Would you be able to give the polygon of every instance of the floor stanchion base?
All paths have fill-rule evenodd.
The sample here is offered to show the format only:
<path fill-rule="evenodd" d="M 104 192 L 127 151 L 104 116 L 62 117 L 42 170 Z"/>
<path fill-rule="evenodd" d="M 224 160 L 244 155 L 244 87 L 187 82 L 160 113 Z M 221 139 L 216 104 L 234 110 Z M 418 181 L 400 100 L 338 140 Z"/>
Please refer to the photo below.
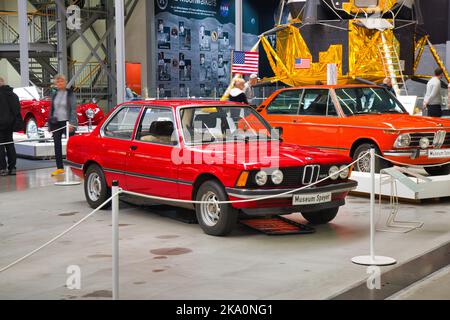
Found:
<path fill-rule="evenodd" d="M 398 262 L 394 259 L 389 257 L 379 256 L 375 256 L 373 257 L 369 255 L 367 256 L 359 256 L 352 258 L 352 262 L 359 265 L 372 266 L 387 266 L 396 264 Z"/>

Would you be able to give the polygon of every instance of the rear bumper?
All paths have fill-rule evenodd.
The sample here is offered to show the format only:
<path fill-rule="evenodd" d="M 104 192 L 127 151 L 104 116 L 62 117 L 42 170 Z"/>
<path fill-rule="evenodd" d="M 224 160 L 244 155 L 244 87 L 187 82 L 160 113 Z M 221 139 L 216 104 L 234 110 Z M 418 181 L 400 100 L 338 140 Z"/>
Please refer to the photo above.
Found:
<path fill-rule="evenodd" d="M 288 214 L 296 212 L 313 212 L 338 207 L 345 204 L 345 198 L 351 190 L 357 189 L 357 181 L 350 180 L 339 184 L 308 188 L 297 192 L 293 191 L 297 189 L 273 189 L 257 190 L 230 188 L 225 189 L 229 196 L 230 200 L 246 200 L 255 199 L 255 202 L 251 201 L 240 203 L 234 203 L 233 207 L 240 209 L 245 213 L 251 215 L 261 215 Z M 315 204 L 296 206 L 293 205 L 293 195 L 303 195 L 319 193 L 325 192 L 331 192 L 332 198 L 330 202 Z M 270 197 L 269 199 L 261 200 L 256 200 L 265 197 Z"/>

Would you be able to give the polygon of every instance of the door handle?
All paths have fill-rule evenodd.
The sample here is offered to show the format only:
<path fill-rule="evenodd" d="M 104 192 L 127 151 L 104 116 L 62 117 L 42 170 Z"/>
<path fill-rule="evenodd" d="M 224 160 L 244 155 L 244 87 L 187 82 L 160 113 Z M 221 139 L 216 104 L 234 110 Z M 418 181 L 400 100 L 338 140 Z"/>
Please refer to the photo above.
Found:
<path fill-rule="evenodd" d="M 293 123 L 297 123 L 302 121 L 298 119 L 293 119 Z"/>
<path fill-rule="evenodd" d="M 131 147 L 130 145 L 130 149 L 133 151 L 135 151 L 139 148 L 137 146 L 133 145 Z"/>

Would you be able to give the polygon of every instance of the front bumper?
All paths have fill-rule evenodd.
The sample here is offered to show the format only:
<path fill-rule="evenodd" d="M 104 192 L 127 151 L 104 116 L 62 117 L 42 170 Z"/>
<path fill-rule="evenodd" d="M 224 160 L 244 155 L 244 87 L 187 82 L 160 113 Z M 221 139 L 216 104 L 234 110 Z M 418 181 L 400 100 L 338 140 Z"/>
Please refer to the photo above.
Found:
<path fill-rule="evenodd" d="M 321 210 L 339 207 L 345 204 L 345 198 L 351 190 L 357 189 L 358 182 L 351 180 L 342 183 L 316 187 L 311 187 L 295 192 L 296 189 L 249 189 L 225 188 L 231 200 L 242 200 L 255 199 L 254 202 L 237 203 L 232 206 L 240 209 L 245 213 L 251 215 L 261 215 L 288 214 L 296 212 L 313 212 Z M 294 206 L 292 203 L 293 194 L 298 195 L 317 193 L 322 193 L 325 192 L 332 192 L 332 201 L 324 203 L 307 205 Z M 258 198 L 271 197 L 268 199 L 258 201 Z"/>

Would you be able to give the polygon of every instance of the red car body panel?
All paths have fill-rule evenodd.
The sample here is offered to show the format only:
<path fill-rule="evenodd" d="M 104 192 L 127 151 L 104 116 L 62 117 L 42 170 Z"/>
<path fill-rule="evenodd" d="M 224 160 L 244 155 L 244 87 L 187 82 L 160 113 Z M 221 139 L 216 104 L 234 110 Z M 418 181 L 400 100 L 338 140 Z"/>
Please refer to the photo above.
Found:
<path fill-rule="evenodd" d="M 46 126 L 48 122 L 51 104 L 51 100 L 49 98 L 45 98 L 41 100 L 24 100 L 20 101 L 22 118 L 24 119 L 25 123 L 31 118 L 35 118 L 38 128 Z M 83 104 L 77 106 L 78 124 L 83 126 L 89 123 L 88 119 L 85 113 L 87 109 L 92 109 L 94 112 L 94 117 L 92 120 L 92 125 L 98 125 L 102 121 L 105 116 L 102 110 L 98 106 L 97 104 L 91 103 Z"/>
<path fill-rule="evenodd" d="M 193 200 L 195 188 L 202 177 L 215 177 L 226 189 L 235 187 L 241 172 L 262 169 L 261 165 L 257 163 L 239 163 L 210 165 L 206 163 L 196 164 L 177 164 L 172 159 L 174 153 L 182 154 L 189 151 L 192 157 L 197 153 L 205 153 L 207 145 L 195 146 L 185 146 L 182 136 L 178 135 L 179 143 L 175 146 L 155 144 L 135 140 L 124 140 L 101 136 L 102 122 L 91 133 L 81 134 L 70 138 L 67 148 L 67 160 L 74 173 L 82 178 L 89 165 L 95 162 L 103 169 L 108 186 L 112 186 L 112 181 L 117 180 L 122 188 L 126 190 L 149 195 L 186 200 Z M 279 168 L 298 167 L 310 164 L 332 165 L 337 164 L 348 164 L 352 161 L 349 157 L 308 147 L 300 147 L 296 145 L 281 143 L 279 151 Z M 116 108 L 129 106 L 142 107 L 151 106 L 168 107 L 173 109 L 176 131 L 181 127 L 177 109 L 184 107 L 215 106 L 230 106 L 243 107 L 234 103 L 210 101 L 174 100 L 163 100 L 161 101 L 139 101 L 126 103 Z M 234 208 L 259 208 L 292 207 L 292 197 L 288 199 L 274 199 L 257 202 L 232 203 Z M 348 179 L 326 184 L 338 190 L 342 184 L 355 183 Z M 350 189 L 333 194 L 333 200 L 345 199 Z M 249 148 L 248 143 L 242 142 L 234 142 L 236 148 Z M 242 200 L 242 197 L 229 195 L 230 200 Z M 139 116 L 135 126 L 135 130 L 140 120 Z M 231 155 L 223 153 L 224 158 Z M 145 108 L 141 108 L 141 116 Z"/>

